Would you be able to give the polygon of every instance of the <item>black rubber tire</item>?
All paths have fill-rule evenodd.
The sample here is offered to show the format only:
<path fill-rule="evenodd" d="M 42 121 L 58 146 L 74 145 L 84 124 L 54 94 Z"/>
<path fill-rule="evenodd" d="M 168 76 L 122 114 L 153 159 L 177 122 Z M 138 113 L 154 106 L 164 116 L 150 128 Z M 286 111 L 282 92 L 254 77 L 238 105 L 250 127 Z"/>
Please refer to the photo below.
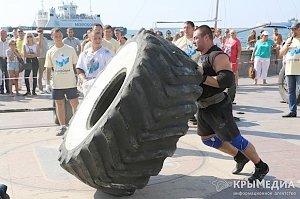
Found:
<path fill-rule="evenodd" d="M 285 71 L 285 66 L 283 66 L 280 71 L 279 74 L 278 84 L 279 86 L 279 92 L 281 97 L 284 102 L 288 103 L 288 88 L 286 80 Z M 298 96 L 297 98 L 298 106 L 300 103 L 300 88 L 298 87 L 296 95 Z"/>
<path fill-rule="evenodd" d="M 119 196 L 132 195 L 136 189 L 142 189 L 148 182 L 150 176 L 158 175 L 163 165 L 165 158 L 172 156 L 176 149 L 177 140 L 188 131 L 188 120 L 197 112 L 196 100 L 201 95 L 202 91 L 200 84 L 202 77 L 196 69 L 197 64 L 187 57 L 185 53 L 169 42 L 154 35 L 147 31 L 141 31 L 120 50 L 98 77 L 80 106 L 72 120 L 60 149 L 59 161 L 62 167 L 83 182 L 108 194 Z"/>
<path fill-rule="evenodd" d="M 65 113 L 66 123 L 67 125 L 70 121 L 73 115 L 72 108 L 70 104 L 69 100 L 65 100 Z M 56 113 L 56 109 L 54 109 L 53 112 L 53 119 L 55 124 L 59 125 L 59 121 Z M 55 102 L 53 100 L 53 107 L 55 108 L 56 106 Z"/>

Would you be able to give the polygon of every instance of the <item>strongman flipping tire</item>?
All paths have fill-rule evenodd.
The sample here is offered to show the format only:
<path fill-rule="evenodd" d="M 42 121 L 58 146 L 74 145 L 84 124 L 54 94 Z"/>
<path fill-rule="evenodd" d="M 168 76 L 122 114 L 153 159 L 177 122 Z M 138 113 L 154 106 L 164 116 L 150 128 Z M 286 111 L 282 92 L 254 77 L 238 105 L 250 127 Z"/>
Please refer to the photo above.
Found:
<path fill-rule="evenodd" d="M 203 80 L 201 84 L 203 88 L 203 92 L 201 96 L 198 100 L 198 106 L 199 108 L 197 116 L 198 124 L 198 133 L 201 137 L 203 143 L 208 146 L 215 148 L 232 156 L 237 163 L 235 168 L 232 173 L 237 174 L 241 172 L 247 162 L 250 160 L 255 164 L 255 171 L 252 176 L 248 178 L 249 182 L 257 180 L 261 181 L 269 171 L 268 165 L 261 160 L 256 151 L 254 146 L 245 138 L 241 134 L 234 120 L 232 113 L 232 104 L 228 96 L 223 91 L 234 83 L 234 77 L 228 56 L 219 48 L 213 44 L 213 36 L 209 26 L 205 25 L 202 25 L 195 30 L 193 37 L 194 43 L 201 55 L 198 64 L 199 65 L 198 69 L 203 75 Z"/>

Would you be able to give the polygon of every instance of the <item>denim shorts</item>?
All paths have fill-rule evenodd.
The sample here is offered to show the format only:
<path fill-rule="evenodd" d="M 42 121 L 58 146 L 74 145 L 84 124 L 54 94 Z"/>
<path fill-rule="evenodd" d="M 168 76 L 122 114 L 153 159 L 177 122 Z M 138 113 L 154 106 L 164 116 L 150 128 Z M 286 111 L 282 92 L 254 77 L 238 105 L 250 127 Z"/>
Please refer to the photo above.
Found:
<path fill-rule="evenodd" d="M 8 62 L 7 65 L 7 70 L 15 71 L 19 71 L 19 62 Z"/>
<path fill-rule="evenodd" d="M 65 95 L 66 96 L 68 100 L 78 98 L 77 89 L 75 86 L 74 88 L 60 89 L 53 89 L 52 94 L 52 99 L 55 100 L 60 100 L 65 99 Z"/>

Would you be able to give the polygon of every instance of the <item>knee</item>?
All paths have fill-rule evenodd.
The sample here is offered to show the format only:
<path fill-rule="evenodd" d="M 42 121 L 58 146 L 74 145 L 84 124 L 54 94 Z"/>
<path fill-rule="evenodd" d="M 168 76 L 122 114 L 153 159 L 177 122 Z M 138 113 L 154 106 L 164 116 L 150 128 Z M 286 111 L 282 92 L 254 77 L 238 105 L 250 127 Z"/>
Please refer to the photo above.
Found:
<path fill-rule="evenodd" d="M 234 138 L 230 143 L 239 150 L 243 151 L 247 148 L 249 141 L 240 134 Z"/>
<path fill-rule="evenodd" d="M 210 147 L 216 148 L 217 149 L 221 147 L 222 143 L 222 142 L 219 137 L 218 137 L 215 135 L 211 137 L 206 139 L 202 139 L 202 142 L 206 145 Z"/>

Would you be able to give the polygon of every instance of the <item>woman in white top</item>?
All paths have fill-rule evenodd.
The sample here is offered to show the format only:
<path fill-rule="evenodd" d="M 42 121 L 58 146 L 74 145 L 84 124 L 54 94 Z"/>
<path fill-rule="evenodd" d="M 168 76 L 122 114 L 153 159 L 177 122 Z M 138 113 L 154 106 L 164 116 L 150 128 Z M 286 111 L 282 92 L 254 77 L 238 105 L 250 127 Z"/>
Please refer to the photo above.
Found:
<path fill-rule="evenodd" d="M 37 76 L 39 65 L 37 56 L 38 58 L 40 55 L 40 46 L 36 44 L 35 38 L 34 37 L 32 33 L 26 33 L 24 38 L 23 45 L 23 49 L 22 47 L 24 57 L 25 59 L 25 83 L 27 91 L 24 95 L 24 96 L 31 95 L 30 89 L 29 78 L 31 71 L 33 72 L 33 82 L 32 95 L 36 95 L 35 88 L 36 90 L 37 84 Z"/>

